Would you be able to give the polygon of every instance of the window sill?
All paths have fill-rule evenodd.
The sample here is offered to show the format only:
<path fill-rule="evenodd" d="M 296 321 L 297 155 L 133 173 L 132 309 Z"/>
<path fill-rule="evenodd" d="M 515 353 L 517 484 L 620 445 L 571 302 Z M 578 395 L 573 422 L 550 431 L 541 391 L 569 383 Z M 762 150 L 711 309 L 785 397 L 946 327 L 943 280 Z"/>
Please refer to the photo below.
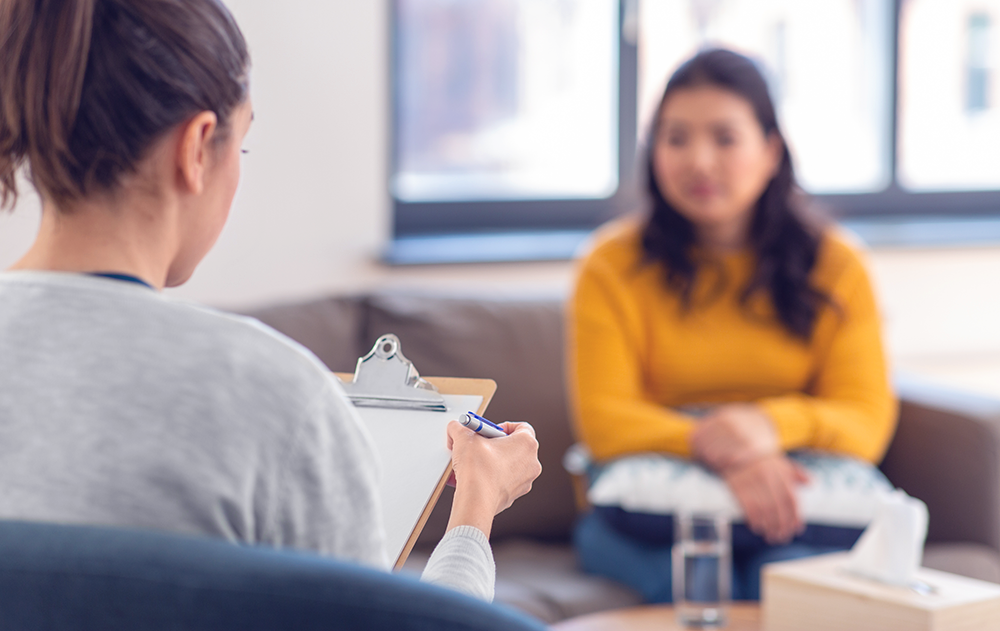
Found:
<path fill-rule="evenodd" d="M 542 231 L 410 236 L 393 239 L 382 258 L 383 263 L 393 266 L 444 264 L 531 262 L 572 260 L 581 245 L 591 234 L 591 230 L 562 230 L 558 231 Z"/>
<path fill-rule="evenodd" d="M 1000 216 L 962 217 L 934 216 L 905 216 L 901 217 L 872 217 L 843 219 L 839 224 L 853 232 L 871 248 L 907 248 L 1000 245 Z"/>
<path fill-rule="evenodd" d="M 406 236 L 392 240 L 380 260 L 387 265 L 394 266 L 561 261 L 573 259 L 581 246 L 591 234 L 591 230 L 562 230 L 558 231 L 539 231 Z M 839 224 L 854 233 L 870 248 L 966 247 L 971 246 L 1000 245 L 1000 217 L 911 217 L 872 217 L 843 219 Z"/>

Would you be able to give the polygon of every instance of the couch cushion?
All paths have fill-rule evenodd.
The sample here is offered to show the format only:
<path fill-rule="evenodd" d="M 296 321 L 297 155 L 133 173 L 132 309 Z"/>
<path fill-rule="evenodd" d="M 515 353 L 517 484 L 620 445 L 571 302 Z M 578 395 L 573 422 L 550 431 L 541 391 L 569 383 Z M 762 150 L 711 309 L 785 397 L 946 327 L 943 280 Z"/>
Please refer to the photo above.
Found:
<path fill-rule="evenodd" d="M 562 456 L 572 440 L 566 406 L 563 363 L 563 302 L 561 298 L 520 299 L 486 298 L 461 298 L 393 293 L 370 297 L 365 344 L 370 345 L 382 334 L 393 333 L 400 338 L 403 352 L 424 376 L 493 378 L 499 386 L 486 415 L 493 421 L 526 420 L 533 424 L 540 444 L 539 456 L 544 470 L 529 493 L 497 517 L 493 529 L 493 539 L 516 535 L 538 538 L 567 540 L 575 515 L 574 496 L 570 478 L 561 465 Z M 442 536 L 450 509 L 450 494 L 443 496 L 422 534 L 421 544 L 433 544 Z"/>
<path fill-rule="evenodd" d="M 627 587 L 604 578 L 588 575 L 579 570 L 574 552 L 569 544 L 544 544 L 527 540 L 509 539 L 494 546 L 494 553 L 497 569 L 497 579 L 494 601 L 519 609 L 532 615 L 549 624 L 568 618 L 604 610 L 642 605 L 641 595 Z M 424 568 L 428 555 L 427 551 L 417 551 L 408 559 L 403 571 L 418 573 Z"/>
<path fill-rule="evenodd" d="M 925 548 L 922 566 L 934 569 L 995 583 L 1000 583 L 1000 557 L 995 550 L 985 545 L 973 543 L 930 543 Z"/>
<path fill-rule="evenodd" d="M 542 544 L 530 541 L 511 539 L 495 546 L 494 551 L 498 577 L 495 600 L 515 607 L 534 615 L 547 623 L 599 611 L 640 605 L 643 601 L 640 594 L 621 584 L 604 578 L 586 574 L 579 569 L 571 544 Z"/>
<path fill-rule="evenodd" d="M 333 297 L 278 305 L 243 312 L 256 318 L 308 348 L 333 371 L 353 373 L 359 357 L 369 350 L 374 340 L 363 350 L 361 344 L 364 309 L 362 299 L 351 297 Z"/>

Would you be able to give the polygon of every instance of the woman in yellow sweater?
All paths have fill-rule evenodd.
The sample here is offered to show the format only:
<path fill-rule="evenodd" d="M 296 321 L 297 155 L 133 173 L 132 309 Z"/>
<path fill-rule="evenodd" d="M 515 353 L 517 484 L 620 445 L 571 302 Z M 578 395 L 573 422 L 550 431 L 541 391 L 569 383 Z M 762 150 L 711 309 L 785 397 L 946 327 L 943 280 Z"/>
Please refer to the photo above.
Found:
<path fill-rule="evenodd" d="M 790 156 L 782 137 L 764 79 L 749 59 L 723 49 L 702 52 L 679 68 L 666 87 L 649 139 L 648 188 L 652 209 L 647 218 L 619 220 L 598 231 L 592 250 L 582 263 L 570 311 L 570 383 L 578 436 L 595 459 L 594 481 L 608 462 L 632 454 L 653 452 L 693 460 L 720 476 L 742 510 L 746 524 L 733 526 L 734 596 L 757 599 L 759 567 L 765 562 L 850 546 L 860 530 L 824 542 L 822 534 L 808 538 L 795 491 L 809 476 L 787 452 L 806 449 L 849 456 L 875 464 L 881 458 L 894 430 L 896 403 L 890 389 L 873 291 L 859 255 L 836 230 L 807 221 L 795 183 Z M 669 517 L 600 509 L 581 519 L 575 540 L 584 569 L 632 584 L 651 601 L 670 601 Z"/>

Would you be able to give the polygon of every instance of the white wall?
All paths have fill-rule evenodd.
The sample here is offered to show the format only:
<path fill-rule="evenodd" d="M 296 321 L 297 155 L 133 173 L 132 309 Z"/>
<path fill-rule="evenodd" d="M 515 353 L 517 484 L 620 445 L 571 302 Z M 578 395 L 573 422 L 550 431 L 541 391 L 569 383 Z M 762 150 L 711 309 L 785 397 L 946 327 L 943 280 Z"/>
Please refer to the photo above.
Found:
<path fill-rule="evenodd" d="M 0 269 L 5 269 L 21 257 L 31 243 L 37 229 L 40 215 L 39 201 L 33 189 L 23 181 L 18 184 L 20 194 L 14 212 L 6 211 L 0 214 Z"/>
<path fill-rule="evenodd" d="M 372 262 L 391 231 L 389 201 L 384 187 L 388 138 L 387 87 L 387 0 L 227 0 L 249 43 L 254 64 L 250 84 L 256 119 L 245 146 L 251 152 L 243 158 L 243 176 L 229 223 L 218 243 L 188 283 L 172 293 L 216 305 L 243 305 L 311 295 L 332 290 L 347 290 L 374 282 L 386 272 Z M 29 246 L 38 222 L 38 201 L 34 195 L 25 195 L 13 214 L 0 217 L 0 269 L 9 266 Z"/>
<path fill-rule="evenodd" d="M 388 201 L 384 187 L 388 113 L 386 109 L 388 16 L 386 1 L 328 0 L 227 0 L 250 45 L 253 64 L 250 86 L 256 118 L 246 144 L 243 179 L 225 233 L 189 283 L 177 292 L 213 304 L 235 304 L 274 300 L 358 286 L 376 271 L 370 263 L 390 231 Z"/>

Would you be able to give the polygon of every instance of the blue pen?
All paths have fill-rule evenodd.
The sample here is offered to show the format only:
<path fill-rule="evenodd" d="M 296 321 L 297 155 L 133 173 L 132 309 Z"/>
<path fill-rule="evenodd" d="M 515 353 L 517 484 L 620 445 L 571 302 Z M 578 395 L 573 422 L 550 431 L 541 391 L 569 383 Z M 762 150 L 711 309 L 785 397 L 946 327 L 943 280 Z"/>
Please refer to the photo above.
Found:
<path fill-rule="evenodd" d="M 463 415 L 458 419 L 461 424 L 486 438 L 493 438 L 507 436 L 506 432 L 500 427 L 486 419 L 470 411 Z"/>

